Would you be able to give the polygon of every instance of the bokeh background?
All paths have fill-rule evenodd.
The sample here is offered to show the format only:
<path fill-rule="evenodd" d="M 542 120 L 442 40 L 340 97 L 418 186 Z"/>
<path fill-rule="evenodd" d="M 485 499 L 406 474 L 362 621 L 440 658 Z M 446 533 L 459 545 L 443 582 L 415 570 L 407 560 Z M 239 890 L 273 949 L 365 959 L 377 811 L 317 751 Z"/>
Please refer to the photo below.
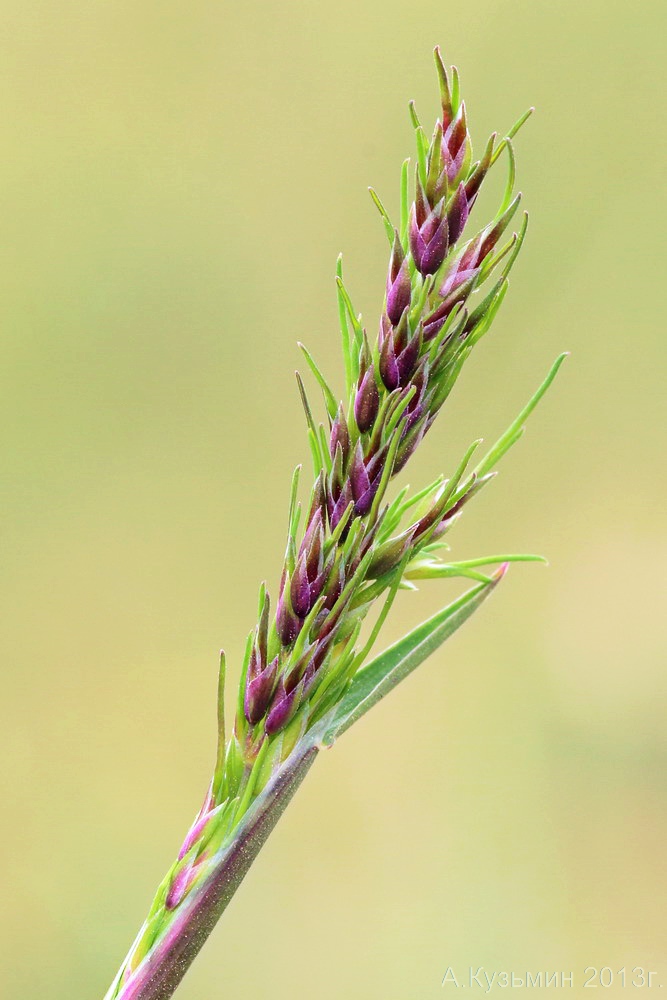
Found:
<path fill-rule="evenodd" d="M 660 254 L 664 249 L 663 4 L 598 0 L 412 5 L 392 0 L 322 3 L 4 0 L 1 4 L 0 87 L 2 542 L 0 597 L 2 609 L 0 994 L 8 999 L 102 997 L 204 792 L 213 758 L 216 651 L 224 644 L 235 679 L 260 580 L 279 574 L 290 469 L 308 455 L 293 374 L 303 339 L 335 380 L 340 372 L 333 270 L 340 249 L 355 302 L 375 329 L 386 266 L 385 234 L 365 189 L 371 182 L 395 210 L 400 162 L 413 151 L 406 102 L 413 97 L 429 122 L 438 108 L 431 49 L 437 41 L 460 69 L 477 144 L 535 103 L 538 111 L 517 141 L 520 186 L 532 215 L 531 233 L 495 329 L 472 359 L 444 416 L 410 469 L 413 484 L 450 467 L 470 440 L 502 431 L 563 348 L 573 355 L 493 486 L 469 508 L 453 539 L 456 556 L 511 550 L 544 551 L 552 567 L 517 566 L 478 618 L 318 763 L 180 990 L 180 1000 L 223 997 L 424 1000 L 456 992 L 440 984 L 447 969 L 572 970 L 580 987 L 585 966 L 654 969 L 667 987 L 665 827 L 665 337 Z M 386 634 L 388 640 L 450 599 L 456 586 L 442 581 L 401 599 Z"/>

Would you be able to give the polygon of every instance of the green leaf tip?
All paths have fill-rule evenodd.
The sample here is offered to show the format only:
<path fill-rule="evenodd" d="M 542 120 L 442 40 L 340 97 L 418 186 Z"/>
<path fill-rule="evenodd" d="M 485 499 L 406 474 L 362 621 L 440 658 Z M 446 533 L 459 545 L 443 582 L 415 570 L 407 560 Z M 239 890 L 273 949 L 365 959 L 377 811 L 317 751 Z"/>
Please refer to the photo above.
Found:
<path fill-rule="evenodd" d="M 523 433 L 525 422 L 552 384 L 562 364 L 569 355 L 569 352 L 563 352 L 555 361 L 545 379 L 531 398 L 502 436 L 498 440 L 476 468 L 475 473 L 479 476 L 486 474 L 500 459 L 519 438 Z"/>
<path fill-rule="evenodd" d="M 379 212 L 382 219 L 390 246 L 393 245 L 394 239 L 394 234 L 395 230 L 383 203 L 374 188 L 369 186 L 368 190 L 373 201 Z"/>

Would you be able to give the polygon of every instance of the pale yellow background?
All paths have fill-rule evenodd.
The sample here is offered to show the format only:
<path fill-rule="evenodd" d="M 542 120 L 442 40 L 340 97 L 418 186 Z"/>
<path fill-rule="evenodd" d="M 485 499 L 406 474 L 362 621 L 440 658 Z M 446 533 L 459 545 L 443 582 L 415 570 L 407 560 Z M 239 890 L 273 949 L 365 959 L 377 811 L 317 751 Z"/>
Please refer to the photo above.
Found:
<path fill-rule="evenodd" d="M 429 122 L 438 108 L 431 52 L 436 41 L 459 66 L 477 145 L 535 103 L 539 111 L 518 140 L 519 182 L 532 216 L 530 236 L 494 333 L 481 346 L 409 475 L 415 485 L 451 466 L 469 439 L 502 431 L 563 348 L 574 353 L 497 482 L 469 510 L 453 540 L 457 557 L 514 549 L 544 551 L 552 568 L 516 567 L 477 620 L 319 762 L 178 994 L 180 1000 L 229 998 L 423 1000 L 460 993 L 440 984 L 446 969 L 572 970 L 579 985 L 586 965 L 655 968 L 667 990 L 665 862 L 665 409 L 663 4 L 598 1 L 450 3 L 384 0 L 326 3 L 5 0 L 0 6 L 0 289 L 2 344 L 2 606 L 0 995 L 8 1000 L 101 998 L 204 792 L 213 753 L 216 654 L 224 644 L 235 679 L 260 580 L 279 574 L 290 469 L 307 455 L 293 372 L 304 339 L 340 385 L 333 274 L 336 254 L 344 249 L 350 289 L 375 331 L 388 248 L 365 186 L 372 182 L 395 211 L 399 165 L 413 147 L 405 105 L 412 96 Z M 455 592 L 443 581 L 401 599 L 386 636 L 426 616 Z"/>

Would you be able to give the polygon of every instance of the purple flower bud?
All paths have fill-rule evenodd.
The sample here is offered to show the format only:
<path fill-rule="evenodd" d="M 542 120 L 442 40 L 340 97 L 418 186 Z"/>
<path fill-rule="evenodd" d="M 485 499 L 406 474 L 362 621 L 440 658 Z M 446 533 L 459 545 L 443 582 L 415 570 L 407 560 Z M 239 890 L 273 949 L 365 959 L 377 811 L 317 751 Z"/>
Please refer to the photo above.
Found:
<path fill-rule="evenodd" d="M 322 518 L 324 518 L 326 511 L 326 489 L 325 485 L 324 472 L 321 472 L 314 484 L 311 497 L 311 505 L 307 521 L 309 525 L 319 509 Z"/>
<path fill-rule="evenodd" d="M 279 657 L 277 655 L 272 662 L 257 676 L 247 684 L 244 699 L 244 713 L 247 720 L 252 726 L 259 723 L 266 713 L 274 690 L 279 661 Z"/>
<path fill-rule="evenodd" d="M 332 644 L 338 639 L 338 630 L 345 608 L 341 606 L 333 613 L 329 614 L 319 630 L 319 635 L 321 640 L 329 639 Z"/>
<path fill-rule="evenodd" d="M 429 316 L 425 319 L 423 330 L 423 336 L 425 343 L 433 340 L 440 332 L 452 310 L 454 304 L 446 300 Z"/>
<path fill-rule="evenodd" d="M 396 231 L 393 245 L 387 282 L 386 295 L 386 313 L 393 326 L 397 325 L 404 311 L 410 305 L 411 291 L 411 286 L 408 261 L 403 250 L 398 234 Z"/>
<path fill-rule="evenodd" d="M 264 596 L 264 600 L 261 615 L 257 628 L 255 644 L 258 654 L 260 671 L 266 666 L 267 655 L 268 629 L 270 609 L 270 598 L 267 591 Z"/>
<path fill-rule="evenodd" d="M 443 299 L 439 306 L 424 320 L 423 335 L 424 342 L 429 342 L 437 337 L 454 307 L 459 302 L 466 299 L 472 290 L 479 272 L 476 268 L 457 270 L 460 265 L 460 261 L 448 274 L 439 292 Z"/>
<path fill-rule="evenodd" d="M 383 342 L 380 349 L 379 364 L 380 373 L 383 383 L 388 390 L 392 391 L 400 386 L 405 386 L 412 375 L 421 349 L 421 329 L 411 336 L 405 313 L 398 327 L 390 332 Z"/>
<path fill-rule="evenodd" d="M 408 384 L 415 370 L 420 354 L 422 343 L 422 332 L 420 327 L 398 357 L 397 362 L 399 377 L 399 384 L 403 387 Z"/>
<path fill-rule="evenodd" d="M 405 465 L 419 445 L 424 435 L 425 429 L 424 424 L 421 423 L 412 428 L 400 444 L 398 448 L 394 465 L 394 474 L 398 473 Z"/>
<path fill-rule="evenodd" d="M 383 311 L 380 322 L 380 328 L 378 336 L 378 347 L 381 349 L 387 337 L 392 334 L 392 325 L 388 317 Z"/>
<path fill-rule="evenodd" d="M 294 716 L 300 704 L 303 687 L 302 682 L 289 692 L 286 692 L 283 682 L 281 681 L 275 694 L 273 704 L 266 718 L 265 729 L 267 735 L 273 735 L 285 727 Z"/>
<path fill-rule="evenodd" d="M 393 569 L 398 565 L 412 543 L 413 537 L 413 531 L 411 529 L 398 536 L 389 540 L 377 549 L 371 561 L 367 576 L 372 579 L 377 579 Z"/>
<path fill-rule="evenodd" d="M 405 436 L 409 430 L 423 414 L 425 407 L 425 396 L 428 385 L 429 369 L 428 361 L 424 360 L 413 377 L 412 384 L 416 391 L 409 402 L 404 412 L 405 426 L 402 436 Z"/>
<path fill-rule="evenodd" d="M 328 497 L 332 497 L 336 501 L 345 481 L 345 472 L 346 462 L 343 456 L 342 446 L 337 444 L 333 458 L 332 468 L 329 474 L 328 481 Z"/>
<path fill-rule="evenodd" d="M 451 246 L 455 244 L 463 232 L 468 218 L 469 210 L 464 184 L 460 183 L 455 194 L 448 206 L 447 214 L 449 230 L 449 238 Z"/>
<path fill-rule="evenodd" d="M 365 433 L 372 428 L 379 410 L 379 394 L 372 365 L 360 379 L 354 403 L 354 413 L 356 422 L 360 432 Z"/>
<path fill-rule="evenodd" d="M 336 450 L 339 444 L 341 448 L 343 461 L 347 459 L 350 443 L 349 431 L 342 404 L 339 407 L 337 414 L 332 426 L 330 437 L 330 453 L 332 460 L 335 456 Z"/>
<path fill-rule="evenodd" d="M 304 675 L 307 684 L 309 674 L 314 674 L 323 664 L 333 645 L 333 635 L 330 635 L 322 639 L 318 639 L 308 667 Z"/>
<path fill-rule="evenodd" d="M 382 380 L 386 388 L 391 392 L 398 387 L 400 383 L 400 374 L 395 351 L 394 340 L 391 332 L 384 340 L 380 348 L 379 361 L 379 368 Z"/>
<path fill-rule="evenodd" d="M 455 181 L 462 168 L 467 150 L 467 127 L 465 109 L 465 105 L 462 103 L 454 119 L 445 130 L 442 142 L 442 153 L 446 166 L 448 179 L 451 185 Z"/>
<path fill-rule="evenodd" d="M 351 463 L 349 473 L 353 495 L 356 500 L 370 488 L 370 481 L 366 470 L 363 453 L 360 442 L 357 442 Z"/>
<path fill-rule="evenodd" d="M 252 678 L 258 675 L 263 670 L 266 665 L 257 644 L 257 638 L 255 638 L 250 655 L 248 667 L 248 677 Z"/>
<path fill-rule="evenodd" d="M 369 466 L 366 465 L 360 443 L 358 441 L 353 457 L 349 474 L 352 487 L 352 492 L 355 502 L 355 511 L 358 516 L 363 516 L 370 511 L 374 498 L 380 483 L 382 472 L 382 464 L 378 461 L 374 461 L 372 468 L 377 470 L 373 479 L 369 475 Z"/>
<path fill-rule="evenodd" d="M 307 616 L 312 606 L 310 583 L 307 569 L 306 558 L 304 554 L 299 559 L 296 565 L 293 577 L 292 577 L 290 590 L 292 606 L 297 616 L 302 619 Z"/>
<path fill-rule="evenodd" d="M 470 268 L 463 270 L 455 270 L 448 275 L 440 289 L 440 296 L 447 302 L 451 302 L 450 309 L 456 301 L 468 294 L 469 289 L 463 287 L 472 283 L 477 276 L 479 272 L 477 268 Z"/>
<path fill-rule="evenodd" d="M 285 582 L 278 603 L 276 615 L 276 625 L 277 631 L 283 645 L 288 646 L 292 644 L 296 638 L 301 628 L 301 624 L 291 605 L 290 582 L 290 577 L 288 572 L 285 577 Z"/>
<path fill-rule="evenodd" d="M 350 482 L 345 482 L 336 500 L 330 495 L 328 499 L 328 512 L 331 529 L 334 530 L 343 516 L 349 505 L 353 500 Z"/>
<path fill-rule="evenodd" d="M 466 245 L 462 255 L 458 263 L 458 270 L 469 270 L 477 267 L 479 260 L 479 253 L 484 234 L 483 233 L 476 236 Z"/>
<path fill-rule="evenodd" d="M 431 211 L 426 200 L 418 185 L 417 199 L 411 210 L 409 238 L 412 255 L 416 266 L 422 275 L 432 274 L 436 272 L 446 257 L 449 239 L 447 218 L 444 211 L 444 201 L 439 202 Z"/>
<path fill-rule="evenodd" d="M 322 548 L 324 544 L 323 519 L 321 510 L 318 509 L 310 523 L 304 536 L 299 552 L 299 556 L 305 556 L 309 581 L 313 579 L 320 571 L 322 567 Z"/>

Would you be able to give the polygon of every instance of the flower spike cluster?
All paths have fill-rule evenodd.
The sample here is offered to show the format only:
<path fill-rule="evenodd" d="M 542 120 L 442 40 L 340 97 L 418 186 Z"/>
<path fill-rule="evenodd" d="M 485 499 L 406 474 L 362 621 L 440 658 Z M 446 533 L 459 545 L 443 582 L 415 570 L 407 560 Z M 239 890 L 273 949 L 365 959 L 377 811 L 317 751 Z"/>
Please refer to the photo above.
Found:
<path fill-rule="evenodd" d="M 397 532 L 407 508 L 381 506 L 391 478 L 403 468 L 434 421 L 473 346 L 486 331 L 507 289 L 507 276 L 522 242 L 526 223 L 501 249 L 497 248 L 518 207 L 520 196 L 513 197 L 514 159 L 509 136 L 497 146 L 493 135 L 479 160 L 473 162 L 473 148 L 455 69 L 452 80 L 436 49 L 442 109 L 429 143 L 412 107 L 418 150 L 412 204 L 403 203 L 400 228 L 392 227 L 381 206 L 391 243 L 385 297 L 377 340 L 372 347 L 338 275 L 349 396 L 338 402 L 308 354 L 308 360 L 325 392 L 329 426 L 316 426 L 301 382 L 316 476 L 301 540 L 297 544 L 298 507 L 290 513 L 290 534 L 274 619 L 270 621 L 268 595 L 264 593 L 260 619 L 252 637 L 246 668 L 242 715 L 235 721 L 240 758 L 252 760 L 265 739 L 286 728 L 302 707 L 302 726 L 318 714 L 319 689 L 325 686 L 329 697 L 343 688 L 355 663 L 354 642 L 362 621 L 377 596 L 392 586 L 392 575 L 401 564 L 406 575 L 425 548 L 441 538 L 468 499 L 491 477 L 470 477 L 463 488 L 453 482 L 428 494 L 429 509 Z M 510 176 L 502 206 L 494 218 L 477 232 L 467 236 L 468 221 L 486 174 L 504 147 L 509 152 Z"/>
<path fill-rule="evenodd" d="M 553 380 L 562 357 L 515 422 L 473 469 L 468 468 L 479 441 L 470 447 L 449 479 L 440 478 L 412 496 L 406 486 L 391 500 L 387 491 L 428 432 L 452 390 L 470 352 L 489 329 L 508 289 L 508 276 L 523 243 L 527 218 L 511 231 L 521 196 L 514 193 L 515 163 L 512 139 L 530 111 L 499 141 L 494 133 L 476 160 L 456 69 L 448 70 L 436 48 L 441 109 L 429 140 L 411 104 L 416 150 L 413 184 L 409 160 L 402 166 L 399 222 L 395 227 L 376 193 L 370 190 L 389 239 L 389 260 L 377 333 L 369 335 L 353 306 L 338 262 L 337 287 L 345 376 L 342 398 L 333 391 L 305 347 L 305 358 L 323 394 L 326 420 L 316 423 L 302 380 L 296 375 L 306 417 L 314 472 L 312 488 L 301 509 L 299 468 L 293 476 L 285 558 L 273 602 L 264 586 L 260 589 L 257 622 L 247 639 L 232 734 L 227 738 L 224 709 L 225 660 L 222 654 L 218 706 L 219 731 L 216 769 L 205 799 L 176 860 L 158 890 L 148 917 L 104 1000 L 165 1000 L 170 996 L 320 747 L 329 744 L 468 618 L 497 583 L 509 561 L 537 556 L 503 556 L 455 562 L 443 560 L 444 538 L 468 502 L 494 477 L 494 465 L 522 434 L 525 420 Z M 477 585 L 369 665 L 365 662 L 399 588 L 415 589 L 415 579 L 471 577 Z M 487 173 L 504 153 L 509 171 L 500 204 L 492 217 L 478 220 L 477 201 Z M 362 636 L 363 622 L 382 598 L 384 602 L 373 626 Z M 488 576 L 480 569 L 501 563 L 500 569 Z"/>

